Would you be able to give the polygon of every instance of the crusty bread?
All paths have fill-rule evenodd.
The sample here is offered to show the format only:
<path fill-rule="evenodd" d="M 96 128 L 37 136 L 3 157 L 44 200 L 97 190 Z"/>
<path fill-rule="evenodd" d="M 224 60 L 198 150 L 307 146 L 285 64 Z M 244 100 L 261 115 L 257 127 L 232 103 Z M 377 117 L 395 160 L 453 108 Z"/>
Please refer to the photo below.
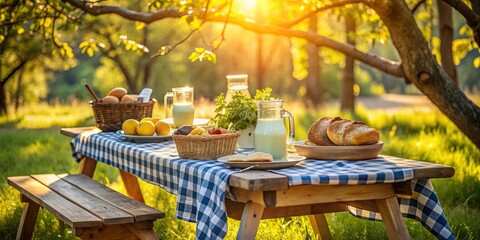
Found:
<path fill-rule="evenodd" d="M 262 152 L 253 152 L 255 153 L 244 154 L 240 154 L 227 156 L 225 157 L 227 162 L 272 162 L 273 158 L 271 154 Z"/>
<path fill-rule="evenodd" d="M 327 130 L 330 124 L 341 120 L 341 118 L 339 117 L 322 117 L 311 125 L 308 131 L 308 140 L 312 143 L 319 146 L 331 146 L 336 145 L 331 141 L 327 135 Z"/>
<path fill-rule="evenodd" d="M 379 140 L 379 132 L 363 123 L 358 121 L 346 120 L 341 120 L 330 124 L 327 130 L 327 135 L 330 140 L 336 145 L 342 145 L 346 146 L 357 145 L 365 145 L 377 143 Z"/>

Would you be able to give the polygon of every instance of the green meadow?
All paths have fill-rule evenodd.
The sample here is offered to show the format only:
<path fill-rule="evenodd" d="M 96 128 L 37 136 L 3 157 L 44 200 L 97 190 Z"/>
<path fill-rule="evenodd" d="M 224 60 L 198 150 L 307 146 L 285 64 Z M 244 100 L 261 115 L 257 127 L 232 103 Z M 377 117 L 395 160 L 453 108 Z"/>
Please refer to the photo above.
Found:
<path fill-rule="evenodd" d="M 309 125 L 318 118 L 326 115 L 333 116 L 337 115 L 362 121 L 378 129 L 384 142 L 383 154 L 448 165 L 454 167 L 457 173 L 450 179 L 433 179 L 432 181 L 453 231 L 458 239 L 480 239 L 480 152 L 449 120 L 436 110 L 418 111 L 407 109 L 390 112 L 383 110 L 368 110 L 359 106 L 356 114 L 340 113 L 333 107 L 325 107 L 318 111 L 295 106 L 294 114 L 296 118 L 297 140 L 305 139 Z M 7 184 L 7 176 L 47 173 L 78 173 L 79 165 L 72 158 L 69 142 L 70 138 L 61 135 L 58 130 L 62 127 L 84 126 L 95 125 L 90 106 L 86 104 L 56 105 L 39 104 L 21 109 L 15 116 L 0 118 L 0 239 L 14 239 L 22 211 L 19 193 Z M 141 186 L 147 204 L 166 212 L 166 218 L 155 222 L 155 230 L 160 239 L 195 239 L 195 224 L 175 219 L 175 210 L 176 198 L 159 187 L 141 181 Z M 347 213 L 326 214 L 333 239 L 387 239 L 382 223 L 358 219 Z M 261 221 L 256 239 L 316 239 L 307 217 L 296 217 Z M 59 224 L 57 219 L 47 211 L 41 210 L 35 227 L 34 239 L 76 239 L 69 234 L 69 227 Z M 94 178 L 116 190 L 125 193 L 118 170 L 99 163 Z M 406 219 L 408 229 L 413 239 L 436 239 L 418 221 Z M 226 239 L 235 239 L 240 222 L 229 218 L 229 230 Z M 208 117 L 208 107 L 199 111 L 200 117 Z M 160 109 L 155 109 L 154 115 L 159 114 Z"/>

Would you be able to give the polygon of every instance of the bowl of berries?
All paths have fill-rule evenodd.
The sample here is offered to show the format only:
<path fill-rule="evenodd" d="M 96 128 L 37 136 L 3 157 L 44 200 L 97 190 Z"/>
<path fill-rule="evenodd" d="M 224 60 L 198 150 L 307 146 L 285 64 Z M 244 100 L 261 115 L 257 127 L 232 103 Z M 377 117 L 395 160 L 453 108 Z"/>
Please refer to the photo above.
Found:
<path fill-rule="evenodd" d="M 227 130 L 223 128 L 207 128 L 185 125 L 175 130 L 172 135 L 174 141 L 180 158 L 202 160 L 215 160 L 223 156 L 234 154 L 236 149 L 238 139 L 240 135 L 239 132 Z"/>

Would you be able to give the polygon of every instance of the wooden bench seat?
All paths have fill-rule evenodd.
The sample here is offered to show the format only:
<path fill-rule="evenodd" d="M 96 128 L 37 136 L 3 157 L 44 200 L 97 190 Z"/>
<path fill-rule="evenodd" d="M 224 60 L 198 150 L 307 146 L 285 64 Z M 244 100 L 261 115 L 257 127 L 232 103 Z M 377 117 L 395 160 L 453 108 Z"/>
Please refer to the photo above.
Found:
<path fill-rule="evenodd" d="M 43 207 L 55 215 L 63 222 L 71 227 L 74 235 L 83 239 L 158 239 L 153 230 L 153 221 L 166 217 L 164 213 L 135 200 L 129 198 L 101 184 L 82 174 L 72 175 L 62 175 L 46 174 L 40 175 L 8 177 L 8 183 L 22 193 L 22 200 L 25 204 L 16 239 L 31 239 L 39 207 Z"/>

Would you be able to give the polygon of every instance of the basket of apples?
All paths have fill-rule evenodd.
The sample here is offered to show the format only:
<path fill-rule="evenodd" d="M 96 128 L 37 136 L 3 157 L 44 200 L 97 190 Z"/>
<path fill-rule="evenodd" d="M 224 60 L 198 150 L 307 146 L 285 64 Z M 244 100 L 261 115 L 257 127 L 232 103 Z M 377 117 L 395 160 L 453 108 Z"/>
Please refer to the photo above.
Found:
<path fill-rule="evenodd" d="M 202 127 L 198 127 L 186 125 L 175 130 L 172 136 L 176 146 L 180 158 L 188 159 L 207 160 L 214 160 L 220 157 L 234 154 L 236 149 L 238 138 L 241 134 L 239 132 L 231 131 L 221 128 L 211 128 L 207 129 Z"/>

